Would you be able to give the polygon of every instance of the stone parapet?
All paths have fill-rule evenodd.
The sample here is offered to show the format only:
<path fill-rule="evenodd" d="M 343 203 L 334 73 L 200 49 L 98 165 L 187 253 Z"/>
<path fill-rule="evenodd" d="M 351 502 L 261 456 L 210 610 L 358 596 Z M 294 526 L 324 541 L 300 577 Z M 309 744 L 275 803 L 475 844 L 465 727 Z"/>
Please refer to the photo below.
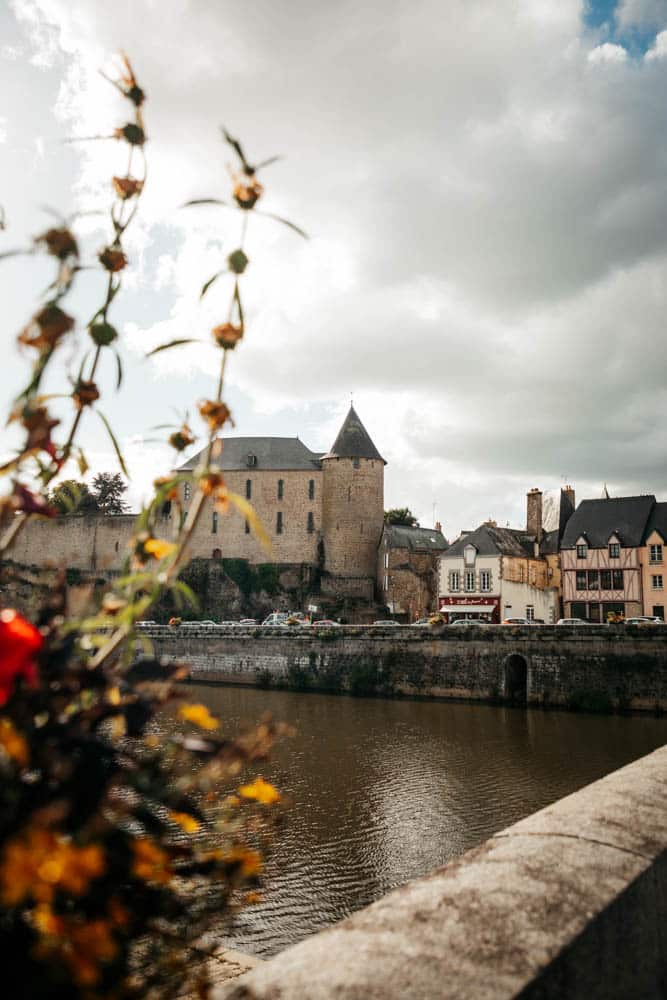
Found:
<path fill-rule="evenodd" d="M 509 1000 L 515 996 L 528 1000 L 626 1000 L 631 997 L 659 1000 L 667 995 L 667 748 L 662 748 L 501 832 L 451 864 L 402 887 L 349 918 L 291 948 L 244 976 L 243 983 L 226 987 L 227 1000 L 397 1000 Z"/>

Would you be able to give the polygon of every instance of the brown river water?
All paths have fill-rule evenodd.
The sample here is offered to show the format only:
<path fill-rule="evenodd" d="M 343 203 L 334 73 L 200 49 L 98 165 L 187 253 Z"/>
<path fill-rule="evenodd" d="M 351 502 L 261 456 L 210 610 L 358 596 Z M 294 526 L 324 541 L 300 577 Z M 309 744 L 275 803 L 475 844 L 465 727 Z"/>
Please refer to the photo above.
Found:
<path fill-rule="evenodd" d="M 491 834 L 667 742 L 667 718 L 603 716 L 455 703 L 368 699 L 195 684 L 187 695 L 206 704 L 222 721 L 223 730 L 234 731 L 240 721 L 256 722 L 265 711 L 296 728 L 296 736 L 277 747 L 269 764 L 260 768 L 264 778 L 272 780 L 292 799 L 287 825 L 279 831 L 267 867 L 263 901 L 242 911 L 224 942 L 230 947 L 267 957 L 369 904 L 398 885 L 426 873 L 479 844 Z"/>

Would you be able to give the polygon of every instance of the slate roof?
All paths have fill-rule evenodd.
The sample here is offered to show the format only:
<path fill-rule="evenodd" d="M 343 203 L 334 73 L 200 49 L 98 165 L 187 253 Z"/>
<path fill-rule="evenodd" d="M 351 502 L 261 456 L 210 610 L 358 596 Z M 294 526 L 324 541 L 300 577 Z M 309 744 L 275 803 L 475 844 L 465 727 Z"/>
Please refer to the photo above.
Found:
<path fill-rule="evenodd" d="M 657 530 L 660 534 L 664 541 L 667 541 L 667 502 L 657 502 L 654 507 L 649 518 L 645 531 L 644 540 L 646 540 L 653 530 Z"/>
<path fill-rule="evenodd" d="M 325 458 L 363 458 L 384 461 L 363 425 L 352 405 L 342 425 L 334 444 Z"/>
<path fill-rule="evenodd" d="M 455 556 L 462 556 L 465 548 L 469 544 L 474 545 L 479 555 L 484 556 L 503 555 L 523 557 L 534 557 L 534 547 L 535 537 L 522 530 L 483 525 L 458 539 L 446 550 L 446 557 Z"/>
<path fill-rule="evenodd" d="M 590 548 L 601 548 L 606 547 L 612 534 L 616 534 L 624 547 L 636 547 L 642 544 L 649 518 L 655 504 L 655 496 L 651 495 L 641 496 L 586 500 L 581 501 L 567 523 L 560 548 L 574 548 L 580 535 L 585 537 Z"/>
<path fill-rule="evenodd" d="M 391 549 L 409 549 L 413 551 L 445 551 L 448 547 L 448 543 L 441 531 L 436 529 L 385 524 L 383 534 L 383 540 L 388 540 Z"/>
<path fill-rule="evenodd" d="M 321 454 L 310 451 L 305 444 L 297 438 L 271 437 L 229 437 L 221 439 L 224 446 L 219 457 L 211 463 L 225 471 L 240 470 L 314 470 L 320 469 Z M 190 471 L 203 462 L 204 448 L 180 466 L 178 471 Z M 255 464 L 249 464 L 248 459 L 251 454 L 257 458 Z"/>

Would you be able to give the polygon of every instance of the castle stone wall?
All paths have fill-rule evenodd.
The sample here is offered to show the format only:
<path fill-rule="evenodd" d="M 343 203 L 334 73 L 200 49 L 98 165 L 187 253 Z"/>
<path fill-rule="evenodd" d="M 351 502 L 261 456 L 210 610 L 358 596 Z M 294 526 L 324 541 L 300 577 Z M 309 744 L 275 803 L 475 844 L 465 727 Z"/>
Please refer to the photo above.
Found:
<path fill-rule="evenodd" d="M 325 552 L 325 570 L 337 578 L 358 581 L 360 594 L 367 592 L 369 584 L 373 589 L 376 575 L 377 549 L 382 535 L 384 511 L 384 465 L 381 459 L 332 458 L 322 459 L 324 474 L 322 524 Z"/>
<path fill-rule="evenodd" d="M 84 571 L 106 571 L 120 570 L 128 552 L 127 547 L 134 530 L 135 515 L 91 515 L 68 515 L 56 519 L 36 517 L 31 519 L 23 528 L 7 553 L 8 558 L 21 565 L 45 568 L 75 568 Z"/>

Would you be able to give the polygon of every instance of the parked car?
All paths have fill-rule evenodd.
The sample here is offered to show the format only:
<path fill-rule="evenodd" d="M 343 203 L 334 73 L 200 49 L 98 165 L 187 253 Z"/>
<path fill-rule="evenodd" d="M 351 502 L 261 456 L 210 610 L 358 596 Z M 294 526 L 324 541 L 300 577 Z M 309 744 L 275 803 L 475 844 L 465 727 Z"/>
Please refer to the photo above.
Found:
<path fill-rule="evenodd" d="M 311 623 L 313 627 L 332 627 L 330 626 L 339 627 L 340 623 L 330 619 L 321 619 L 323 620 L 314 621 Z"/>
<path fill-rule="evenodd" d="M 489 623 L 485 621 L 480 619 L 457 619 L 449 623 L 451 627 L 452 626 L 473 625 L 485 625 Z"/>
<path fill-rule="evenodd" d="M 281 626 L 285 624 L 290 615 L 286 612 L 274 612 L 267 616 L 262 622 L 262 626 Z"/>
<path fill-rule="evenodd" d="M 560 626 L 565 625 L 571 625 L 575 626 L 582 625 L 589 625 L 590 623 L 582 619 L 578 618 L 562 618 L 555 623 Z"/>
<path fill-rule="evenodd" d="M 377 620 L 372 622 L 372 626 L 397 626 L 400 624 L 393 620 Z"/>
<path fill-rule="evenodd" d="M 531 621 L 524 617 L 514 617 L 510 618 L 507 618 L 502 621 L 502 625 L 529 625 L 533 624 Z"/>
<path fill-rule="evenodd" d="M 258 621 L 253 618 L 244 618 L 237 623 L 242 626 L 258 626 Z"/>
<path fill-rule="evenodd" d="M 428 626 L 430 622 L 430 617 L 424 617 L 426 618 L 421 618 L 411 623 L 412 626 Z"/>
<path fill-rule="evenodd" d="M 243 623 L 231 620 L 228 620 L 220 622 L 220 626 L 223 626 L 227 627 L 232 626 L 236 626 Z"/>
<path fill-rule="evenodd" d="M 158 625 L 157 621 L 149 620 L 140 620 L 135 623 L 137 628 L 145 628 L 154 627 Z"/>
<path fill-rule="evenodd" d="M 641 625 L 645 624 L 662 625 L 666 624 L 662 618 L 655 616 L 638 616 L 640 617 L 626 618 L 625 621 L 625 625 Z"/>

